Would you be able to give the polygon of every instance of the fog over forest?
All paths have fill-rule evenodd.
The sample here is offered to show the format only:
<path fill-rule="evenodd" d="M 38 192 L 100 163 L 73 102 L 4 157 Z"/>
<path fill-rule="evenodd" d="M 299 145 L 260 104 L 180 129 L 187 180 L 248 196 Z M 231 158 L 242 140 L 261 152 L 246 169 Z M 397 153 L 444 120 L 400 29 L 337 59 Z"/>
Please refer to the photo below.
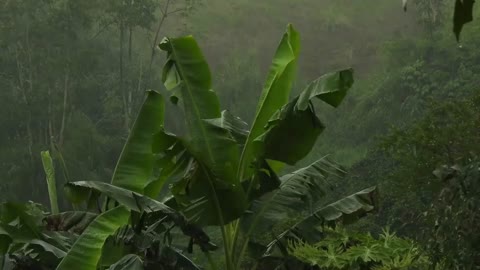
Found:
<path fill-rule="evenodd" d="M 103 270 L 203 269 L 250 270 L 365 269 L 480 270 L 480 55 L 480 12 L 473 0 L 360 0 L 0 0 L 0 270 L 14 269 Z"/>

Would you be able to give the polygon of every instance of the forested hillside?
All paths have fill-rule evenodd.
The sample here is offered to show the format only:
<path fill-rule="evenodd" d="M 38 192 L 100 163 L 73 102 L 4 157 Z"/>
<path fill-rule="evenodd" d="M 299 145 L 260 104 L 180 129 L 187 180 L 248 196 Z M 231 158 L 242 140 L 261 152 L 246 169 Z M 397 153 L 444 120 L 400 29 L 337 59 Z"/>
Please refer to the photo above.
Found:
<path fill-rule="evenodd" d="M 405 13 L 401 1 L 305 0 L 5 0 L 0 3 L 0 270 L 9 259 L 19 262 L 18 254 L 42 262 L 42 269 L 69 269 L 75 265 L 75 240 L 84 241 L 100 222 L 112 221 L 101 244 L 129 240 L 137 257 L 119 258 L 119 254 L 91 253 L 92 269 L 190 269 L 196 263 L 215 269 L 276 269 L 306 269 L 478 269 L 480 265 L 479 213 L 480 93 L 480 22 L 466 23 L 458 42 L 452 31 L 452 9 L 472 1 L 421 0 L 409 2 Z M 13 216 L 28 212 L 18 217 L 38 241 L 27 243 L 48 252 L 31 257 L 27 248 L 14 248 Z M 53 218 L 45 208 L 27 203 L 52 204 L 52 191 L 56 186 L 59 208 L 85 212 Z M 52 227 L 66 224 L 86 233 L 59 240 L 51 235 Z M 196 254 L 188 260 L 179 249 L 191 250 L 195 244 Z M 172 239 L 181 239 L 188 244 L 172 244 Z M 158 240 L 172 253 L 156 246 Z M 162 255 L 151 255 L 153 245 Z M 480 10 L 476 8 L 472 17 L 480 18 Z M 174 253 L 175 263 L 166 263 Z M 85 210 L 77 204 L 86 201 Z M 169 235 L 173 227 L 181 229 Z"/>

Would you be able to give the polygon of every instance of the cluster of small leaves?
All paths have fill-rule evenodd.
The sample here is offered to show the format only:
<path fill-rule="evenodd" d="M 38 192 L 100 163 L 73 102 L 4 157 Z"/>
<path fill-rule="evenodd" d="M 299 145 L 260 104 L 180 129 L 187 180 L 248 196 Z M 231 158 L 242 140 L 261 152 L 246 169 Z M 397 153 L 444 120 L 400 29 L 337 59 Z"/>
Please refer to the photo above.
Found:
<path fill-rule="evenodd" d="M 325 239 L 315 244 L 309 244 L 305 242 L 289 242 L 289 250 L 292 255 L 299 260 L 309 265 L 318 267 L 320 269 L 371 269 L 380 270 L 403 269 L 427 269 L 430 263 L 428 258 L 420 248 L 411 240 L 398 237 L 387 229 L 377 238 L 373 237 L 371 234 L 353 233 L 341 228 L 332 229 L 324 228 Z"/>

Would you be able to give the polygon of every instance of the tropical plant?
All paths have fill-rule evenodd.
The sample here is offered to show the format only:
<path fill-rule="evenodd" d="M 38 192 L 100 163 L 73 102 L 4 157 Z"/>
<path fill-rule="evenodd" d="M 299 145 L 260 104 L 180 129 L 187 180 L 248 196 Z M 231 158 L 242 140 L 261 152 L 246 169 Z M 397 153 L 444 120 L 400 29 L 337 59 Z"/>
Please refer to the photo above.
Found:
<path fill-rule="evenodd" d="M 173 229 L 177 229 L 189 238 L 189 251 L 196 245 L 210 258 L 210 252 L 217 248 L 200 227 L 207 226 L 219 226 L 222 234 L 226 270 L 239 269 L 249 247 L 261 248 L 265 258 L 283 258 L 286 254 L 284 248 L 289 239 L 306 239 L 309 233 L 318 233 L 322 224 L 338 222 L 351 223 L 374 208 L 375 187 L 368 188 L 330 204 L 319 204 L 321 198 L 328 192 L 330 180 L 345 173 L 341 168 L 323 158 L 306 167 L 278 177 L 284 165 L 294 165 L 309 153 L 324 126 L 316 115 L 313 100 L 317 98 L 334 107 L 339 106 L 353 82 L 353 73 L 350 68 L 324 75 L 310 83 L 300 94 L 289 102 L 289 96 L 295 77 L 300 45 L 299 35 L 290 24 L 276 51 L 257 109 L 252 127 L 248 131 L 247 124 L 227 111 L 221 111 L 218 99 L 212 88 L 209 68 L 195 40 L 190 36 L 178 38 L 165 38 L 159 48 L 168 54 L 162 75 L 165 88 L 171 92 L 171 102 L 183 105 L 186 134 L 177 135 L 164 131 L 164 99 L 156 91 L 149 91 L 121 154 L 110 183 L 90 181 L 70 182 L 65 185 L 65 192 L 70 201 L 78 207 L 85 201 L 87 211 L 100 212 L 71 247 L 63 252 L 57 270 L 131 269 L 199 269 L 172 244 Z M 252 237 L 253 233 L 263 233 L 279 222 L 296 216 L 296 222 L 267 245 L 256 243 Z M 170 183 L 171 196 L 161 202 L 156 200 L 166 183 Z M 12 251 L 11 246 L 6 248 L 8 255 Z M 215 261 L 209 260 L 215 270 Z"/>
<path fill-rule="evenodd" d="M 353 82 L 352 69 L 347 69 L 327 74 L 314 81 L 292 101 L 288 100 L 295 76 L 299 50 L 299 35 L 290 24 L 279 45 L 257 108 L 256 116 L 250 131 L 244 122 L 227 111 L 221 111 L 218 99 L 212 88 L 209 68 L 195 40 L 190 36 L 178 38 L 165 38 L 159 47 L 168 54 L 163 71 L 163 81 L 167 90 L 171 91 L 171 102 L 183 105 L 187 134 L 179 136 L 166 132 L 163 126 L 163 99 L 155 91 L 149 93 L 137 119 L 117 165 L 111 184 L 103 184 L 92 182 L 77 182 L 66 185 L 72 198 L 82 198 L 76 202 L 97 197 L 99 193 L 109 197 L 104 208 L 113 210 L 116 204 L 141 212 L 161 213 L 167 217 L 178 214 L 171 212 L 172 207 L 183 214 L 188 222 L 201 226 L 221 226 L 226 269 L 238 269 L 249 245 L 252 232 L 259 229 L 261 223 L 267 229 L 278 221 L 289 217 L 288 212 L 297 212 L 307 209 L 306 205 L 317 199 L 327 192 L 326 179 L 342 171 L 324 158 L 307 167 L 281 177 L 276 176 L 285 165 L 293 165 L 307 155 L 324 127 L 315 114 L 312 100 L 317 98 L 335 107 L 340 104 Z M 276 246 L 292 232 L 301 237 L 301 228 L 341 219 L 350 221 L 373 209 L 373 196 L 376 188 L 369 188 L 332 204 L 317 208 L 269 245 L 269 250 Z M 157 197 L 167 182 L 171 182 L 174 177 L 180 178 L 171 185 L 170 191 L 174 195 L 161 204 L 148 197 Z M 192 243 L 200 244 L 202 251 L 208 254 L 210 245 L 203 244 L 191 234 Z M 79 261 L 83 254 L 74 247 L 69 254 L 79 254 Z M 78 263 L 68 267 L 79 267 Z"/>
<path fill-rule="evenodd" d="M 311 266 L 315 266 L 319 269 L 372 269 L 376 270 L 427 269 L 431 263 L 423 250 L 415 243 L 408 239 L 401 238 L 392 233 L 387 229 L 375 239 L 371 234 L 359 233 L 353 233 L 339 227 L 335 229 L 330 229 L 326 228 L 323 232 L 325 236 L 323 240 L 314 244 L 297 241 L 290 241 L 288 247 L 293 256 L 298 259 Z"/>

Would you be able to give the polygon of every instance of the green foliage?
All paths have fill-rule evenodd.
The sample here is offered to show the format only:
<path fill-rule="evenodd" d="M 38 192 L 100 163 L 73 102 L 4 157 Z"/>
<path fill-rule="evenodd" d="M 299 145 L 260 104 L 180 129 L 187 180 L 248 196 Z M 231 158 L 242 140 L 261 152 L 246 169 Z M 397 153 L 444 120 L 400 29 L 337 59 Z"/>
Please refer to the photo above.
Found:
<path fill-rule="evenodd" d="M 294 211 L 300 210 L 295 197 L 300 193 L 287 191 L 296 184 L 308 188 L 310 184 L 299 177 L 290 177 L 282 183 L 276 172 L 286 164 L 293 165 L 307 155 L 323 128 L 322 124 L 315 114 L 312 99 L 316 97 L 335 107 L 340 104 L 353 82 L 353 71 L 348 69 L 330 73 L 313 82 L 292 101 L 288 103 L 288 97 L 293 84 L 298 53 L 299 34 L 289 25 L 277 49 L 257 110 L 251 129 L 247 133 L 241 121 L 225 112 L 221 114 L 218 99 L 211 87 L 211 75 L 207 64 L 193 37 L 167 38 L 159 45 L 167 54 L 167 60 L 162 74 L 165 87 L 173 92 L 171 102 L 183 105 L 187 134 L 182 136 L 170 135 L 157 137 L 160 145 L 171 145 L 176 141 L 181 142 L 180 149 L 173 156 L 181 155 L 177 162 L 183 161 L 184 151 L 188 153 L 189 162 L 180 181 L 174 183 L 171 190 L 175 199 L 175 207 L 196 223 L 221 226 L 226 265 L 226 269 L 238 269 L 249 243 L 250 236 L 258 224 L 271 224 L 272 220 L 264 220 L 267 208 L 280 204 L 270 198 L 280 194 L 284 196 L 281 205 Z M 356 220 L 361 213 L 370 212 L 373 208 L 374 187 L 318 209 L 307 218 L 310 226 L 326 221 L 332 221 L 347 217 Z M 327 177 L 322 173 L 331 170 L 331 164 L 321 161 L 302 171 L 318 171 L 307 175 L 311 184 L 318 185 Z M 257 199 L 264 202 L 260 211 L 254 208 L 255 202 L 249 208 L 245 219 L 241 217 L 250 203 Z M 168 149 L 161 147 L 162 156 L 169 156 Z M 266 250 L 280 245 L 274 241 Z M 286 213 L 269 213 L 276 218 Z M 319 193 L 307 197 L 321 197 L 325 192 Z M 327 170 L 316 167 L 321 164 Z"/>
<path fill-rule="evenodd" d="M 429 236 L 428 244 L 433 261 L 444 266 L 448 269 L 474 269 L 480 267 L 480 248 L 478 244 L 480 240 L 478 235 L 480 220 L 480 199 L 478 195 L 480 191 L 480 177 L 479 172 L 480 164 L 476 158 L 464 166 L 444 166 L 436 170 L 434 173 L 442 184 L 442 188 L 438 196 L 431 206 L 427 213 L 430 223 L 430 227 L 427 231 L 427 236 Z"/>
<path fill-rule="evenodd" d="M 93 270 L 97 269 L 97 265 L 101 255 L 101 251 L 105 241 L 109 235 L 113 234 L 116 230 L 128 221 L 129 215 L 129 211 L 121 206 L 105 212 L 98 216 L 82 234 L 71 248 L 66 256 L 62 260 L 56 269 L 58 270 L 67 269 L 78 269 Z"/>
<path fill-rule="evenodd" d="M 14 266 L 19 268 L 26 267 L 27 269 L 33 265 L 47 269 L 53 269 L 67 253 L 77 238 L 96 216 L 96 214 L 85 212 L 65 212 L 54 215 L 47 213 L 40 205 L 32 203 L 23 204 L 7 203 L 3 203 L 0 207 L 0 265 L 1 269 L 12 269 Z"/>
<path fill-rule="evenodd" d="M 153 139 L 152 135 L 160 131 L 164 122 L 164 102 L 161 95 L 153 91 L 149 91 L 144 103 L 132 128 L 132 131 L 121 154 L 114 172 L 111 183 L 119 187 L 121 187 L 143 194 L 145 187 L 150 180 L 154 165 L 154 156 L 152 147 Z"/>
<path fill-rule="evenodd" d="M 331 172 L 339 171 L 334 165 L 323 160 L 284 177 L 277 177 L 276 171 L 282 162 L 294 164 L 308 153 L 319 132 L 308 142 L 292 137 L 299 149 L 291 148 L 288 152 L 271 155 L 271 147 L 285 144 L 284 140 L 275 140 L 279 135 L 291 133 L 296 128 L 309 129 L 308 122 L 298 122 L 295 115 L 299 114 L 306 119 L 310 118 L 323 128 L 313 109 L 312 98 L 317 97 L 335 107 L 339 105 L 353 81 L 351 69 L 328 74 L 310 84 L 293 102 L 287 103 L 286 99 L 270 103 L 270 90 L 288 93 L 291 88 L 295 66 L 289 66 L 292 60 L 287 61 L 285 66 L 280 65 L 284 56 L 281 52 L 290 46 L 289 35 L 299 36 L 290 25 L 273 61 L 272 76 L 264 90 L 265 98 L 260 100 L 258 119 L 270 118 L 269 122 L 284 126 L 280 130 L 266 126 L 261 130 L 254 124 L 249 133 L 242 121 L 226 112 L 221 113 L 216 95 L 211 89 L 210 71 L 195 40 L 191 37 L 165 39 L 160 46 L 168 55 L 163 74 L 163 80 L 167 90 L 173 91 L 171 102 L 183 104 L 187 135 L 179 136 L 164 132 L 162 128 L 162 112 L 163 104 L 155 92 L 150 92 L 141 110 L 115 170 L 112 185 L 98 182 L 79 182 L 67 183 L 66 190 L 69 198 L 75 202 L 87 201 L 87 207 L 94 207 L 101 194 L 107 197 L 106 206 L 121 204 L 99 216 L 87 230 L 91 237 L 86 233 L 81 236 L 59 267 L 81 267 L 82 252 L 86 251 L 85 267 L 96 268 L 100 259 L 102 265 L 109 266 L 109 262 L 120 260 L 117 265 L 133 262 L 138 265 L 136 257 L 125 258 L 127 251 L 112 255 L 101 255 L 101 247 L 107 252 L 114 249 L 109 242 L 104 243 L 108 236 L 125 223 L 129 212 L 125 210 L 120 214 L 111 214 L 115 221 L 106 226 L 95 228 L 113 211 L 127 207 L 131 212 L 133 223 L 116 236 L 120 243 L 128 244 L 132 234 L 135 240 L 132 248 L 146 266 L 154 262 L 161 262 L 165 253 L 173 252 L 177 259 L 183 257 L 164 239 L 159 252 L 150 259 L 151 248 L 159 247 L 160 242 L 155 240 L 163 233 L 166 240 L 170 238 L 169 229 L 149 235 L 155 230 L 148 228 L 170 221 L 190 238 L 189 250 L 195 242 L 206 253 L 215 249 L 201 229 L 190 223 L 217 225 L 221 227 L 227 269 L 238 269 L 256 222 L 265 223 L 263 214 L 272 206 L 298 211 L 308 203 L 316 203 L 326 192 L 322 184 Z M 374 188 L 370 188 L 328 205 L 320 207 L 307 215 L 304 220 L 292 227 L 291 231 L 325 222 L 332 222 L 341 219 L 345 222 L 355 220 L 374 207 Z M 175 199 L 165 201 L 170 207 L 138 193 L 153 183 L 158 192 L 170 176 L 177 174 L 177 170 L 184 171 L 183 176 L 170 187 Z M 247 208 L 247 200 L 265 201 L 260 212 L 252 208 L 246 213 L 253 213 L 253 222 L 239 226 L 238 220 Z M 266 145 L 263 151 L 251 151 L 249 141 Z M 305 188 L 305 197 L 299 205 L 296 200 L 299 191 L 294 186 Z M 253 175 L 248 177 L 241 165 L 244 157 Z M 270 192 L 284 198 L 280 204 L 270 199 Z M 264 250 L 280 246 L 279 237 Z M 268 213 L 277 219 L 285 213 L 273 211 Z M 115 180 L 121 174 L 123 183 L 118 187 Z M 158 154 L 156 168 L 152 170 L 150 166 Z M 158 179 L 148 182 L 159 171 Z M 158 194 L 149 191 L 149 195 L 155 198 Z M 257 130 L 258 135 L 252 136 L 252 130 Z M 317 190 L 308 190 L 312 186 L 318 186 Z M 186 214 L 186 220 L 177 210 Z"/>
<path fill-rule="evenodd" d="M 318 267 L 318 269 L 373 269 L 377 270 L 410 269 L 428 269 L 431 263 L 425 253 L 417 244 L 410 240 L 401 238 L 386 230 L 376 238 L 369 234 L 353 233 L 341 228 L 331 229 L 328 228 L 323 230 L 324 235 L 324 239 L 314 244 L 309 244 L 304 242 L 294 241 L 289 242 L 288 248 L 293 256 L 309 265 Z"/>

